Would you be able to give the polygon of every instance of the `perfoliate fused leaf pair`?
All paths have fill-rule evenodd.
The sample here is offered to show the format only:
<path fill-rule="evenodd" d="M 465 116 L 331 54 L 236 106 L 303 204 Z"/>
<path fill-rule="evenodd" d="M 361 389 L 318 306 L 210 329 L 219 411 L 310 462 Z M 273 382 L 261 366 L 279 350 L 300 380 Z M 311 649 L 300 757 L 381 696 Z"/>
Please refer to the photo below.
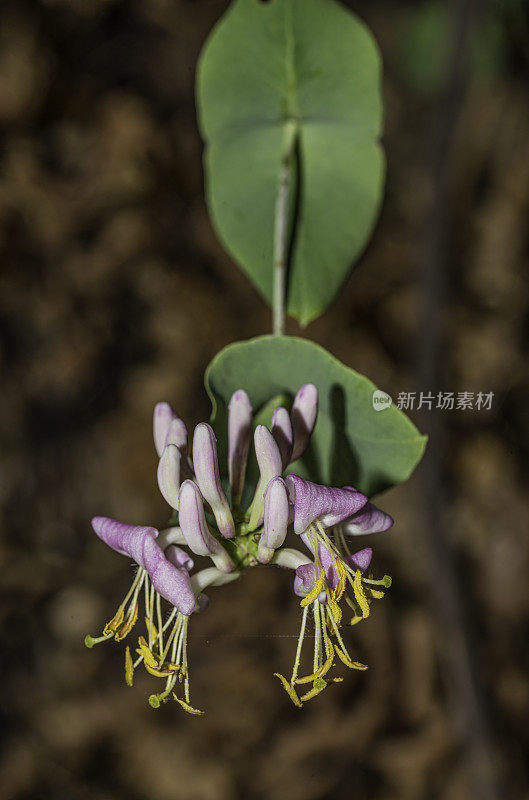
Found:
<path fill-rule="evenodd" d="M 289 198 L 287 311 L 304 325 L 321 314 L 332 301 L 352 265 L 362 251 L 373 228 L 383 188 L 384 158 L 379 141 L 382 122 L 380 53 L 369 31 L 354 15 L 334 0 L 235 0 L 211 34 L 203 50 L 198 68 L 197 99 L 200 126 L 205 143 L 206 192 L 211 218 L 224 245 L 270 305 L 272 301 L 275 213 L 283 163 L 288 165 Z"/>

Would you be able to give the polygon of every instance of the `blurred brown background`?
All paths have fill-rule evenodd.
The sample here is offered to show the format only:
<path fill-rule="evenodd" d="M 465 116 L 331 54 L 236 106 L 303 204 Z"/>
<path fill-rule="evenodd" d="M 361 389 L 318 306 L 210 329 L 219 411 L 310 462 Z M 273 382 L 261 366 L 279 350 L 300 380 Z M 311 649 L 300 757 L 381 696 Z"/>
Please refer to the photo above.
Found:
<path fill-rule="evenodd" d="M 209 612 L 193 620 L 190 645 L 194 702 L 208 714 L 190 719 L 173 703 L 155 712 L 145 703 L 155 681 L 139 676 L 132 691 L 123 682 L 122 650 L 112 643 L 87 652 L 82 643 L 85 633 L 97 634 L 130 584 L 130 566 L 96 540 L 89 527 L 90 516 L 101 513 L 131 522 L 163 525 L 166 511 L 156 486 L 150 415 L 155 402 L 165 398 L 193 425 L 210 414 L 202 382 L 203 368 L 223 344 L 270 331 L 270 313 L 215 239 L 205 209 L 193 93 L 194 69 L 202 42 L 228 4 L 220 0 L 1 0 L 0 113 L 1 125 L 0 244 L 2 591 L 0 797 L 4 800 L 319 800 L 342 797 L 358 800 L 497 800 L 528 798 L 529 630 L 528 372 L 529 36 L 525 4 L 518 2 L 349 2 L 373 30 L 384 55 L 388 178 L 384 209 L 369 249 L 331 309 L 304 333 L 396 397 L 401 390 L 494 391 L 492 411 L 410 412 L 413 419 L 432 435 L 429 455 L 409 484 L 388 492 L 381 503 L 398 520 L 393 531 L 376 539 L 376 571 L 392 573 L 395 585 L 367 622 L 350 632 L 351 650 L 371 665 L 297 711 L 271 673 L 290 669 L 300 618 L 289 575 L 260 568 L 213 595 Z"/>

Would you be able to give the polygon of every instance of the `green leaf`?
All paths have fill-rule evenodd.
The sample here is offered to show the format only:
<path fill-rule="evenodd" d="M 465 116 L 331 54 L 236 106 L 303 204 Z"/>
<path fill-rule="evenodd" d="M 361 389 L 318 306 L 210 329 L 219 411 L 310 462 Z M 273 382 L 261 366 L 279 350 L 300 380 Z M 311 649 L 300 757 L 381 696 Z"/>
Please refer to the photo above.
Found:
<path fill-rule="evenodd" d="M 200 130 L 206 142 L 205 160 L 207 201 L 213 222 L 221 241 L 270 304 L 272 299 L 274 216 L 282 159 L 294 148 L 295 157 L 291 172 L 290 260 L 287 293 L 287 311 L 305 325 L 320 314 L 334 298 L 354 260 L 359 256 L 373 228 L 383 188 L 384 156 L 378 141 L 381 132 L 380 57 L 370 31 L 351 13 L 333 0 L 235 0 L 209 37 L 199 61 L 197 91 Z"/>
<path fill-rule="evenodd" d="M 307 340 L 290 337 L 264 336 L 227 346 L 213 360 L 206 371 L 205 384 L 213 405 L 212 420 L 219 442 L 221 453 L 220 463 L 224 465 L 227 422 L 227 405 L 234 390 L 245 388 L 258 415 L 265 405 L 267 417 L 270 412 L 269 398 L 278 395 L 292 399 L 301 385 L 310 381 L 318 387 L 320 400 L 318 421 L 305 457 L 289 467 L 291 471 L 320 483 L 338 486 L 353 485 L 370 496 L 406 480 L 422 457 L 426 440 L 407 417 L 393 405 L 380 411 L 374 411 L 373 403 L 374 384 L 365 377 L 345 366 L 321 347 Z"/>

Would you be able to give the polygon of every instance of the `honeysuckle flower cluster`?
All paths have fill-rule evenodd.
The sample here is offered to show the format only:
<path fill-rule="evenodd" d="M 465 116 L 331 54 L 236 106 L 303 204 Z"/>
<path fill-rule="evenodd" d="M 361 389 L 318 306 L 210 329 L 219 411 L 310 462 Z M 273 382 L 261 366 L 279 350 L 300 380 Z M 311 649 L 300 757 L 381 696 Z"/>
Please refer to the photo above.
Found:
<path fill-rule="evenodd" d="M 161 493 L 172 510 L 176 523 L 161 531 L 149 526 L 131 526 L 102 516 L 92 519 L 93 531 L 111 548 L 133 560 L 138 567 L 130 589 L 99 637 L 85 637 L 87 647 L 112 638 L 119 642 L 131 634 L 143 603 L 146 629 L 134 645 L 125 648 L 125 682 L 132 687 L 134 671 L 142 664 L 147 672 L 165 682 L 161 691 L 148 697 L 153 708 L 173 697 L 189 714 L 203 713 L 191 705 L 187 645 L 190 617 L 205 610 L 210 602 L 205 590 L 235 581 L 244 569 L 261 564 L 286 568 L 293 571 L 293 593 L 299 597 L 302 610 L 301 626 L 291 678 L 275 672 L 294 704 L 298 707 L 343 677 L 330 675 L 338 661 L 350 669 L 365 670 L 367 666 L 351 658 L 343 638 L 344 609 L 349 609 L 351 626 L 369 617 L 371 603 L 392 583 L 388 575 L 376 580 L 369 571 L 373 551 L 368 547 L 352 552 L 349 544 L 351 537 L 388 530 L 394 521 L 353 487 L 336 488 L 318 485 L 285 470 L 305 452 L 317 419 L 318 391 L 310 382 L 298 390 L 290 413 L 281 406 L 272 415 L 270 428 L 257 424 L 252 436 L 260 475 L 250 504 L 243 509 L 242 501 L 253 428 L 253 411 L 249 397 L 244 390 L 235 391 L 228 406 L 228 485 L 226 493 L 220 476 L 215 432 L 207 422 L 196 425 L 190 450 L 186 426 L 166 402 L 157 404 L 154 413 L 154 441 L 159 459 L 157 477 Z M 301 676 L 302 647 L 307 633 L 309 612 L 313 621 L 312 671 Z M 213 565 L 194 571 L 193 555 L 209 558 Z M 170 604 L 169 613 L 162 608 L 162 600 Z M 287 546 L 287 538 L 302 547 Z"/>

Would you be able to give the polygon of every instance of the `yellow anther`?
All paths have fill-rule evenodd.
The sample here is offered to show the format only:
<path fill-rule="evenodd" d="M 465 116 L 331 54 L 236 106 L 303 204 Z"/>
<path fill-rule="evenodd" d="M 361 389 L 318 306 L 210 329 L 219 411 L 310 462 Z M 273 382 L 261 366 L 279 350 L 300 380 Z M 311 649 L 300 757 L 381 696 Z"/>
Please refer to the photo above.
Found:
<path fill-rule="evenodd" d="M 322 666 L 315 672 L 310 675 L 301 678 L 297 678 L 295 681 L 296 684 L 304 684 L 312 682 L 326 674 L 331 668 L 333 664 L 334 660 L 334 649 L 331 643 L 331 651 L 328 657 Z"/>
<path fill-rule="evenodd" d="M 138 640 L 139 647 L 136 652 L 143 656 L 145 665 L 147 667 L 158 669 L 158 661 L 152 653 L 147 644 L 143 636 L 140 636 Z"/>
<path fill-rule="evenodd" d="M 332 644 L 331 645 L 332 650 L 324 663 L 316 673 L 316 677 L 321 677 L 327 673 L 331 668 L 334 662 L 334 648 Z"/>
<path fill-rule="evenodd" d="M 307 701 L 318 695 L 320 693 L 327 687 L 328 683 L 322 678 L 317 678 L 314 682 L 314 687 L 301 697 L 301 701 Z"/>
<path fill-rule="evenodd" d="M 115 640 L 120 641 L 126 637 L 130 632 L 134 626 L 136 622 L 138 614 L 138 604 L 136 603 L 133 610 L 132 614 L 129 614 L 127 621 L 119 628 L 115 635 Z"/>
<path fill-rule="evenodd" d="M 134 669 L 129 645 L 128 647 L 127 645 L 125 653 L 125 679 L 128 686 L 133 687 L 133 677 Z"/>
<path fill-rule="evenodd" d="M 188 703 L 184 700 L 180 698 L 173 692 L 173 697 L 181 706 L 185 711 L 193 715 L 202 715 L 206 712 L 197 709 L 193 707 Z"/>
<path fill-rule="evenodd" d="M 121 605 L 114 616 L 105 626 L 102 634 L 107 635 L 110 633 L 115 633 L 121 624 L 123 620 L 124 616 L 124 609 L 123 605 Z"/>
<path fill-rule="evenodd" d="M 311 592 L 301 601 L 300 606 L 303 607 L 307 606 L 316 600 L 323 589 L 325 584 L 325 572 L 322 568 L 319 576 Z"/>
<path fill-rule="evenodd" d="M 338 604 L 334 598 L 329 593 L 328 600 L 329 609 L 333 616 L 337 624 L 339 626 L 342 618 L 342 613 L 340 608 Z"/>
<path fill-rule="evenodd" d="M 318 677 L 319 669 L 318 671 L 306 676 L 300 678 L 296 678 L 295 680 L 295 684 L 299 684 L 300 685 L 304 684 L 311 683 Z"/>
<path fill-rule="evenodd" d="M 144 665 L 147 671 L 152 675 L 156 677 L 168 677 L 175 673 L 175 669 L 167 669 L 164 664 L 161 668 L 150 666 L 146 661 L 144 657 Z"/>
<path fill-rule="evenodd" d="M 348 667 L 352 669 L 361 670 L 367 670 L 368 666 L 359 662 L 355 662 L 351 661 L 348 657 L 339 647 L 335 646 L 335 650 L 341 661 Z"/>
<path fill-rule="evenodd" d="M 361 570 L 357 570 L 354 577 L 353 586 L 355 598 L 362 612 L 363 617 L 366 618 L 369 616 L 369 604 L 365 595 L 362 585 L 362 575 L 360 571 Z"/>
<path fill-rule="evenodd" d="M 294 704 L 298 707 L 303 706 L 294 688 L 287 680 L 284 676 L 278 673 L 274 673 L 274 676 L 279 678 L 285 690 L 291 699 Z"/>
<path fill-rule="evenodd" d="M 385 596 L 385 592 L 367 587 L 366 588 L 370 595 L 373 599 L 381 599 Z"/>
<path fill-rule="evenodd" d="M 337 603 L 340 600 L 346 587 L 347 575 L 344 567 L 339 558 L 336 558 L 333 563 L 337 572 L 339 576 L 339 580 L 334 590 L 334 598 Z"/>
<path fill-rule="evenodd" d="M 158 636 L 158 632 L 156 627 L 152 621 L 147 617 L 145 617 L 145 621 L 148 633 L 151 640 L 155 640 Z"/>
<path fill-rule="evenodd" d="M 353 626 L 357 624 L 362 621 L 363 621 L 364 618 L 361 616 L 356 615 L 352 617 L 349 623 L 350 626 Z"/>

